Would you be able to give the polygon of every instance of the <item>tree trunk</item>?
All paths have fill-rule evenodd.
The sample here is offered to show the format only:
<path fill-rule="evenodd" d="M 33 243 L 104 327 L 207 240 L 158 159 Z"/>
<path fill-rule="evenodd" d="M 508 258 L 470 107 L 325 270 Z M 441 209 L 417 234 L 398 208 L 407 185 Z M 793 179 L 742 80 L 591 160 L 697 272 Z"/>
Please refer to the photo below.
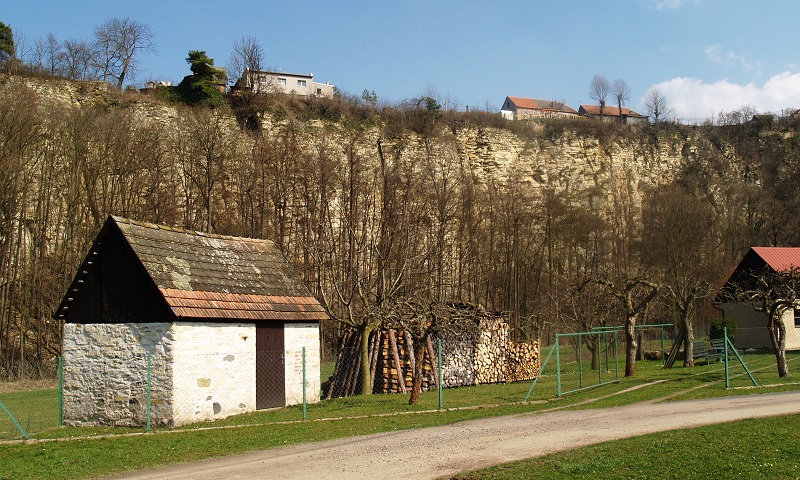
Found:
<path fill-rule="evenodd" d="M 628 316 L 626 319 L 625 329 L 626 345 L 626 354 L 625 377 L 631 377 L 635 375 L 635 371 L 636 353 L 638 345 L 636 339 L 635 332 L 636 316 Z"/>
<path fill-rule="evenodd" d="M 785 325 L 778 309 L 778 312 L 774 312 L 771 316 L 769 331 L 772 344 L 775 354 L 778 373 L 780 378 L 784 378 L 789 376 L 788 364 L 786 358 L 785 352 L 786 332 Z"/>
<path fill-rule="evenodd" d="M 375 325 L 365 325 L 358 327 L 361 332 L 360 352 L 361 356 L 361 395 L 367 395 L 372 394 L 372 381 L 370 365 L 369 350 L 369 339 L 371 332 L 375 329 Z"/>
<path fill-rule="evenodd" d="M 420 395 L 423 381 L 424 365 L 426 350 L 427 338 L 420 338 L 415 341 L 413 347 L 415 359 L 412 382 L 412 389 L 408 404 L 413 405 L 417 405 Z"/>

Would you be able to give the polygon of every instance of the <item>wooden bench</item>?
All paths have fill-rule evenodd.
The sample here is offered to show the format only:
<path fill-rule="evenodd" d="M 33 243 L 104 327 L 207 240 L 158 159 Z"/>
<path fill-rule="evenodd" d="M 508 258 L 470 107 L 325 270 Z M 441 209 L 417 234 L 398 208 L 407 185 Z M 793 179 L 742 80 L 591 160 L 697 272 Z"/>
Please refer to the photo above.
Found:
<path fill-rule="evenodd" d="M 693 344 L 693 359 L 696 360 L 700 358 L 705 358 L 707 364 L 718 360 L 724 356 L 724 350 L 717 350 L 713 348 L 709 348 L 704 341 L 694 341 Z"/>
<path fill-rule="evenodd" d="M 724 358 L 725 354 L 725 338 L 719 338 L 715 339 L 710 339 L 712 349 L 714 350 L 716 355 L 718 355 L 718 358 Z M 728 360 L 736 355 L 735 354 L 732 347 L 729 344 L 728 349 Z"/>

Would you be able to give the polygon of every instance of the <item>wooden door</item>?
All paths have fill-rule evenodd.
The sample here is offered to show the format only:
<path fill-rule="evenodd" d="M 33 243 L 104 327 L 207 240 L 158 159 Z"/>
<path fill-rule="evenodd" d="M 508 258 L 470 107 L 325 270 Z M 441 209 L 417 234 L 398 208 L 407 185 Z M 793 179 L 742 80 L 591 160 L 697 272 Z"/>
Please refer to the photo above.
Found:
<path fill-rule="evenodd" d="M 272 324 L 260 325 L 256 324 L 256 409 L 261 409 L 285 406 L 285 376 L 284 343 L 284 331 L 283 324 Z"/>

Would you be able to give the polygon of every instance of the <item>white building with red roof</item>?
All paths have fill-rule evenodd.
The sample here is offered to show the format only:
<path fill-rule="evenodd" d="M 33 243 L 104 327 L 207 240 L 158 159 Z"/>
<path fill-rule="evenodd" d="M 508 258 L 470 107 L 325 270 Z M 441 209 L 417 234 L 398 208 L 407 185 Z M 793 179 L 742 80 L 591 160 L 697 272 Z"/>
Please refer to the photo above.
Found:
<path fill-rule="evenodd" d="M 747 291 L 763 272 L 771 270 L 777 272 L 788 272 L 800 269 L 800 247 L 751 247 L 721 289 L 717 296 L 717 301 L 723 313 L 723 317 L 738 325 L 736 340 L 736 348 L 763 350 L 772 348 L 768 327 L 768 320 L 760 305 L 749 302 L 735 301 L 736 292 Z M 786 331 L 786 350 L 800 350 L 800 306 L 784 312 L 781 320 L 784 324 Z"/>
<path fill-rule="evenodd" d="M 507 96 L 501 109 L 501 113 L 503 117 L 511 120 L 536 119 L 545 119 L 563 117 L 577 117 L 579 113 L 562 102 L 554 100 L 544 100 L 529 98 Z"/>

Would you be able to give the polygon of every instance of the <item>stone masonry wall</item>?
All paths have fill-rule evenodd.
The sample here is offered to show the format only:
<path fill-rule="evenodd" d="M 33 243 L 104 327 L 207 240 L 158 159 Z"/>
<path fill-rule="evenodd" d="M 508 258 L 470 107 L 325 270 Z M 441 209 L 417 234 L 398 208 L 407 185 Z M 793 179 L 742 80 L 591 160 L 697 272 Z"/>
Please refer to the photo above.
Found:
<path fill-rule="evenodd" d="M 320 398 L 320 344 L 318 323 L 286 323 L 284 328 L 286 396 L 286 405 L 293 405 L 302 404 L 303 394 L 302 347 L 306 348 L 306 403 L 317 403 Z"/>
<path fill-rule="evenodd" d="M 151 421 L 155 424 L 170 424 L 172 413 L 171 399 L 172 383 L 171 358 L 173 341 L 168 323 L 148 323 L 144 324 L 66 324 L 64 328 L 63 361 L 64 405 L 64 423 L 71 426 L 108 425 L 115 426 L 141 426 L 146 424 L 147 380 L 147 357 L 151 354 Z"/>
<path fill-rule="evenodd" d="M 228 416 L 254 411 L 256 407 L 255 371 L 256 343 L 254 324 L 202 323 L 176 322 L 171 329 L 175 344 L 173 358 L 174 364 L 173 417 L 174 425 L 220 419 Z"/>

